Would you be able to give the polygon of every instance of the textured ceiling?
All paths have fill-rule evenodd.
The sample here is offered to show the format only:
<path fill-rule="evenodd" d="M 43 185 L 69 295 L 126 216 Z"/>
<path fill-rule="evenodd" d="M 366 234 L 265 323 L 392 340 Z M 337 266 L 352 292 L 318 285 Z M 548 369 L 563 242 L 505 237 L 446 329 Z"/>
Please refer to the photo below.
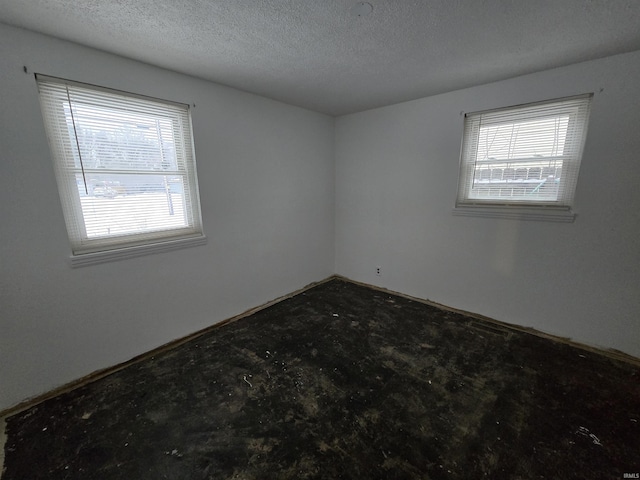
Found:
<path fill-rule="evenodd" d="M 369 15 L 359 17 L 351 13 L 357 1 L 337 0 L 17 0 L 1 0 L 0 22 L 33 30 L 332 115 L 350 113 L 595 58 L 640 49 L 640 0 L 369 0 L 374 9 Z"/>

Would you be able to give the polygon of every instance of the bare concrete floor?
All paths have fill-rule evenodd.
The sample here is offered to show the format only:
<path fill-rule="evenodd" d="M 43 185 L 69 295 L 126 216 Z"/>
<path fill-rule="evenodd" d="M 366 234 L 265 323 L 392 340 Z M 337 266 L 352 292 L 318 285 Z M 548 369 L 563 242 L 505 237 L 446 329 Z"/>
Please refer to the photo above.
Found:
<path fill-rule="evenodd" d="M 219 328 L 167 352 L 7 418 L 6 470 L 2 480 L 33 479 L 426 479 L 621 479 L 640 472 L 640 372 L 637 366 L 587 351 L 339 280 L 332 280 L 238 321 Z"/>
<path fill-rule="evenodd" d="M 0 417 L 0 477 L 4 469 L 4 462 L 5 456 L 4 449 L 6 441 L 5 425 L 5 417 Z"/>

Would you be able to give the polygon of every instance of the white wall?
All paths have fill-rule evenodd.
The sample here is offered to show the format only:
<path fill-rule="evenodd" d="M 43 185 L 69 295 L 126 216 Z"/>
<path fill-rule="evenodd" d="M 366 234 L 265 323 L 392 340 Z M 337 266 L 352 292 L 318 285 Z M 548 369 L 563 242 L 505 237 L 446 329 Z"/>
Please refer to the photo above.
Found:
<path fill-rule="evenodd" d="M 635 52 L 355 114 L 336 119 L 336 273 L 355 279 L 505 321 L 640 356 L 640 112 L 640 52 Z M 595 91 L 587 141 L 577 188 L 575 207 L 578 217 L 573 224 L 452 216 L 456 195 L 463 113 Z M 375 276 L 375 266 L 382 266 L 382 277 Z"/>
<path fill-rule="evenodd" d="M 640 356 L 640 212 L 640 134 L 640 51 L 338 118 L 332 118 L 55 39 L 0 24 L 0 409 L 141 353 L 335 273 L 466 310 Z M 193 121 L 204 224 L 208 245 L 72 270 L 67 263 L 69 248 L 32 71 L 193 104 Z M 590 128 L 577 191 L 575 224 L 561 224 L 453 216 L 463 113 L 580 93 L 595 92 Z M 382 277 L 375 276 L 375 266 L 382 266 Z"/>
<path fill-rule="evenodd" d="M 334 122 L 333 118 L 30 32 L 0 25 L 0 388 L 0 410 L 96 370 L 113 365 L 333 274 L 333 142 Z M 208 245 L 72 270 L 67 262 L 70 252 L 32 71 L 195 105 L 192 113 L 203 218 Z"/>

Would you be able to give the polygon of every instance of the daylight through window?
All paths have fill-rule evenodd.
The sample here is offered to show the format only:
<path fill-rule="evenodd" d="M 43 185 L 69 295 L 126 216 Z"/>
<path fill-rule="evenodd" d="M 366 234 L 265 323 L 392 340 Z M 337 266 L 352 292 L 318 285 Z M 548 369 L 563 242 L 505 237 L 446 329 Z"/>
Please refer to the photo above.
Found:
<path fill-rule="evenodd" d="M 202 237 L 202 232 L 189 106 L 161 101 L 38 75 L 37 79 L 45 124 L 54 161 L 59 189 L 73 253 L 77 255 Z"/>
<path fill-rule="evenodd" d="M 466 115 L 461 160 L 460 177 L 457 206 L 531 206 L 569 208 L 572 202 L 586 133 L 591 95 L 563 99 Z"/>

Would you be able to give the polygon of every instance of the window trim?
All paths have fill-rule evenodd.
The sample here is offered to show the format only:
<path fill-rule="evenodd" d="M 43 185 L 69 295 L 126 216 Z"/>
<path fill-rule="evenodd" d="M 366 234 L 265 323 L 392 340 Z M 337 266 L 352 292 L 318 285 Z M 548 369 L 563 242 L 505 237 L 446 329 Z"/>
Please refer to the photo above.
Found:
<path fill-rule="evenodd" d="M 196 246 L 207 244 L 207 237 L 204 235 L 186 238 L 178 238 L 167 240 L 160 242 L 134 246 L 69 256 L 69 262 L 72 267 L 80 267 L 143 256 L 151 254 L 160 253 Z"/>
<path fill-rule="evenodd" d="M 572 210 L 579 170 L 588 129 L 590 109 L 593 93 L 584 94 L 467 113 L 464 116 L 463 132 L 461 144 L 456 201 L 452 213 L 458 216 L 471 216 L 526 220 L 561 222 L 573 222 L 577 216 Z M 468 122 L 475 122 L 480 129 L 481 115 L 493 114 L 514 115 L 514 123 L 517 123 L 518 110 L 522 110 L 523 120 L 528 116 L 526 110 L 547 106 L 559 106 L 566 101 L 573 102 L 584 101 L 581 105 L 573 107 L 577 111 L 581 109 L 584 116 L 582 127 L 578 129 L 579 140 L 572 143 L 573 150 L 571 162 L 563 164 L 564 174 L 571 169 L 571 174 L 560 186 L 560 192 L 556 201 L 540 201 L 510 200 L 508 196 L 503 200 L 470 198 L 471 181 L 469 177 L 476 168 L 476 163 L 468 160 L 468 150 L 474 151 L 478 148 L 477 144 L 467 144 L 470 139 L 477 141 L 472 127 Z M 568 119 L 570 123 L 576 121 L 575 114 Z M 502 162 L 507 160 L 497 160 L 497 163 Z"/>
<path fill-rule="evenodd" d="M 194 141 L 190 105 L 80 82 L 39 74 L 35 74 L 43 116 L 43 121 L 47 135 L 68 236 L 71 248 L 70 263 L 71 267 L 79 267 L 205 244 L 207 240 L 203 230 Z M 59 126 L 59 113 L 55 113 L 63 104 L 58 104 L 61 94 L 49 93 L 49 100 L 44 99 L 41 86 L 52 85 L 57 89 L 61 87 L 67 89 L 77 87 L 96 95 L 105 94 L 119 102 L 129 99 L 133 102 L 132 112 L 146 111 L 145 104 L 161 109 L 164 105 L 175 113 L 164 110 L 165 114 L 179 125 L 178 135 L 183 145 L 181 166 L 175 167 L 185 179 L 185 194 L 188 199 L 187 206 L 188 224 L 167 230 L 147 231 L 109 237 L 88 238 L 85 229 L 85 218 L 81 205 L 74 169 L 82 168 L 84 177 L 84 167 L 80 157 L 80 167 L 70 167 L 69 155 L 78 155 L 63 149 L 67 142 L 77 142 L 69 132 Z M 112 168 L 103 173 L 118 172 Z"/>
<path fill-rule="evenodd" d="M 494 206 L 490 205 L 462 205 L 454 208 L 452 212 L 454 216 L 464 216 L 494 218 L 540 221 L 548 221 L 562 223 L 571 223 L 575 221 L 577 214 L 568 207 L 542 207 L 518 205 L 507 206 L 499 205 Z"/>

